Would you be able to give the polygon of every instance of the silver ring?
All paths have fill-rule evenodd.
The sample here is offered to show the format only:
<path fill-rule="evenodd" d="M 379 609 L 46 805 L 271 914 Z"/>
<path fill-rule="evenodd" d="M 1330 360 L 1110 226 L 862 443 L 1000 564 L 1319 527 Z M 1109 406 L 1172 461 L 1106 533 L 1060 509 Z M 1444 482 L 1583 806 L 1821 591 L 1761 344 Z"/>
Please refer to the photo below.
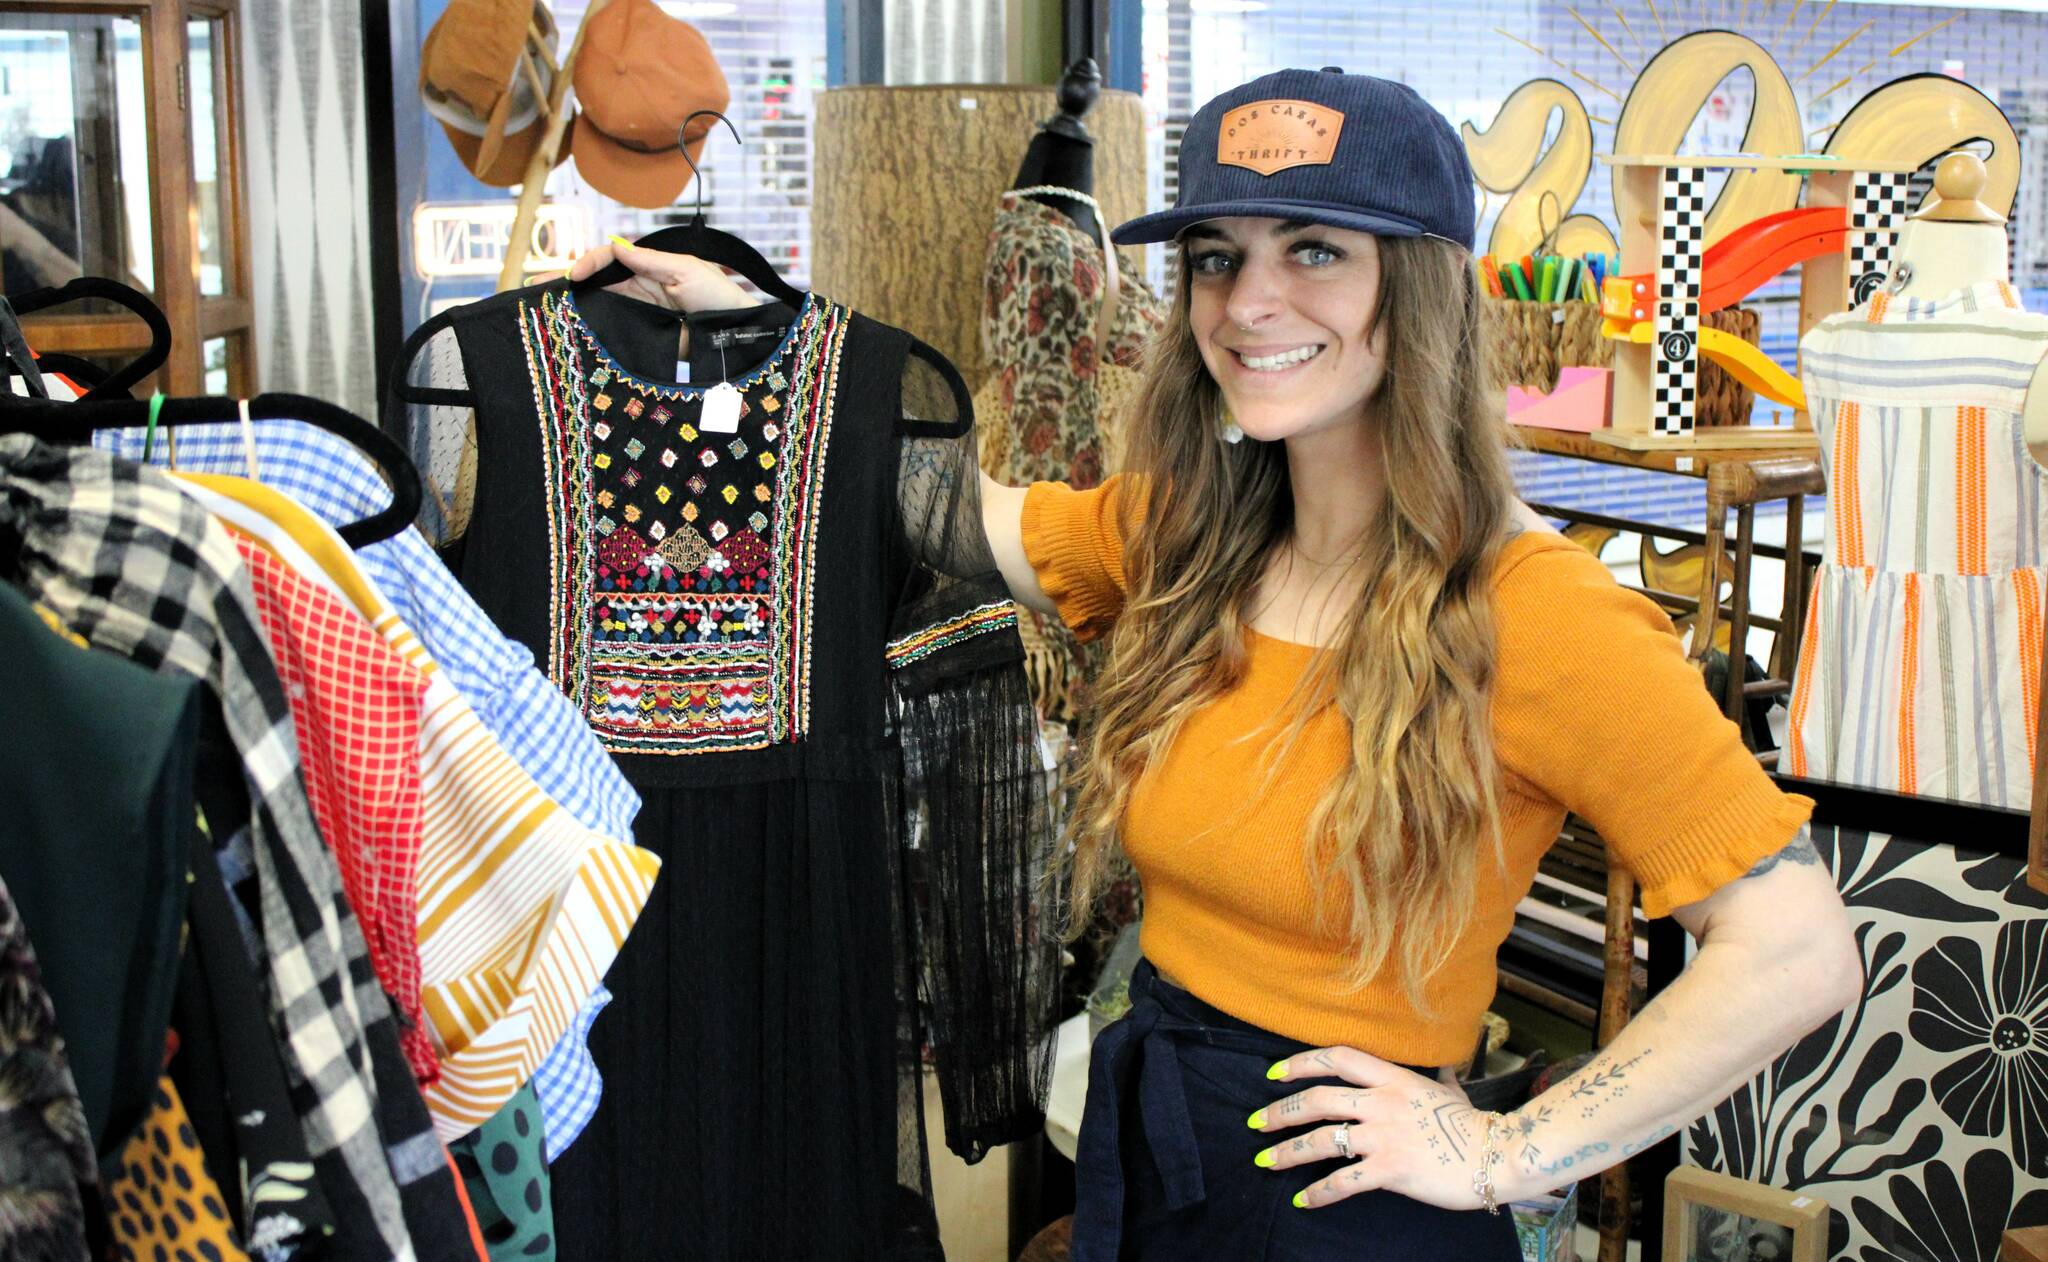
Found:
<path fill-rule="evenodd" d="M 1334 1132 L 1334 1142 L 1342 1160 L 1352 1160 L 1353 1155 L 1349 1133 L 1350 1122 L 1346 1122 L 1339 1125 Z"/>

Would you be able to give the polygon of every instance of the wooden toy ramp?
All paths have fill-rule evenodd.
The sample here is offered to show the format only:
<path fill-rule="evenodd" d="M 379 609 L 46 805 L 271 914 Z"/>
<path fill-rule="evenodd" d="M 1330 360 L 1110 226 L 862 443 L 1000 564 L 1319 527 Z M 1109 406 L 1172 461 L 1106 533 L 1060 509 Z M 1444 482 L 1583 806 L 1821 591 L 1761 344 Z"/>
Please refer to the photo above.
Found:
<path fill-rule="evenodd" d="M 1803 388 L 1799 382 L 1753 344 L 1721 330 L 1703 326 L 1699 330 L 1699 352 L 1716 363 L 1737 380 L 1760 396 L 1799 411 L 1806 409 Z M 1654 323 L 1646 319 L 1615 330 L 1615 335 L 1641 345 L 1650 345 L 1655 333 Z"/>

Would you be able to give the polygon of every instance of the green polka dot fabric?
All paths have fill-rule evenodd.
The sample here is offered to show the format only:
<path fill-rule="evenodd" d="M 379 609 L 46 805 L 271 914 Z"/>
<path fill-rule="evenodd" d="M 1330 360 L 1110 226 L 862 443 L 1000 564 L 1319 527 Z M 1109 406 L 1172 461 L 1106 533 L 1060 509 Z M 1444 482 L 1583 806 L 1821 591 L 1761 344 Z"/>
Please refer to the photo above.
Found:
<path fill-rule="evenodd" d="M 556 1251 L 541 1109 L 531 1083 L 519 1090 L 501 1110 L 476 1131 L 449 1146 L 470 1198 L 492 1262 L 552 1262 Z"/>

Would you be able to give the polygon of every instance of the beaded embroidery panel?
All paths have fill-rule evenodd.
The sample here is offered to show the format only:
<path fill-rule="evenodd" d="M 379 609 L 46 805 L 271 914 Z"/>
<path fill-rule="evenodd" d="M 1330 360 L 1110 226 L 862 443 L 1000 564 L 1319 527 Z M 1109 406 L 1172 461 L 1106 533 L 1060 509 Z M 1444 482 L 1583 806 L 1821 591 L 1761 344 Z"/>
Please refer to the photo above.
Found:
<path fill-rule="evenodd" d="M 982 605 L 966 612 L 890 640 L 885 647 L 886 662 L 891 669 L 901 669 L 972 637 L 1017 628 L 1017 609 L 1011 601 L 1003 600 Z"/>
<path fill-rule="evenodd" d="M 737 433 L 707 433 L 698 429 L 705 389 L 646 381 L 623 369 L 594 337 L 569 294 L 551 291 L 520 307 L 522 337 L 543 432 L 543 471 L 550 537 L 550 679 L 575 703 L 608 751 L 638 754 L 684 754 L 755 749 L 799 739 L 808 731 L 811 615 L 817 529 L 838 364 L 849 313 L 844 308 L 808 298 L 776 352 L 733 382 L 744 400 Z"/>

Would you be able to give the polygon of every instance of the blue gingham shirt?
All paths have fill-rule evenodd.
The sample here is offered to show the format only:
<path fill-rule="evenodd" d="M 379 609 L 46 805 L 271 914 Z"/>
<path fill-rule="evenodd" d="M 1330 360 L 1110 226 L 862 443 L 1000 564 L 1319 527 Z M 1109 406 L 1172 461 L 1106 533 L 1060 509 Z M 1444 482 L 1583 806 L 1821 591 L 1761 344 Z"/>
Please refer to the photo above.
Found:
<path fill-rule="evenodd" d="M 504 637 L 415 530 L 408 529 L 397 536 L 356 551 L 357 562 L 505 750 L 539 786 L 585 826 L 628 842 L 641 800 L 567 700 L 536 667 L 527 648 Z M 366 457 L 346 441 L 299 421 L 265 420 L 252 423 L 260 481 L 291 497 L 322 520 L 337 526 L 371 515 L 390 504 L 391 493 Z M 584 1041 L 598 1012 L 611 997 L 601 985 L 582 1007 L 573 1026 L 537 1068 L 533 1083 L 542 1108 L 550 1162 L 575 1141 L 596 1110 L 602 1081 Z M 174 434 L 177 470 L 247 476 L 250 470 L 239 424 L 181 426 L 158 435 L 150 463 L 169 468 Z M 130 460 L 142 460 L 142 430 L 96 433 L 94 445 Z"/>

